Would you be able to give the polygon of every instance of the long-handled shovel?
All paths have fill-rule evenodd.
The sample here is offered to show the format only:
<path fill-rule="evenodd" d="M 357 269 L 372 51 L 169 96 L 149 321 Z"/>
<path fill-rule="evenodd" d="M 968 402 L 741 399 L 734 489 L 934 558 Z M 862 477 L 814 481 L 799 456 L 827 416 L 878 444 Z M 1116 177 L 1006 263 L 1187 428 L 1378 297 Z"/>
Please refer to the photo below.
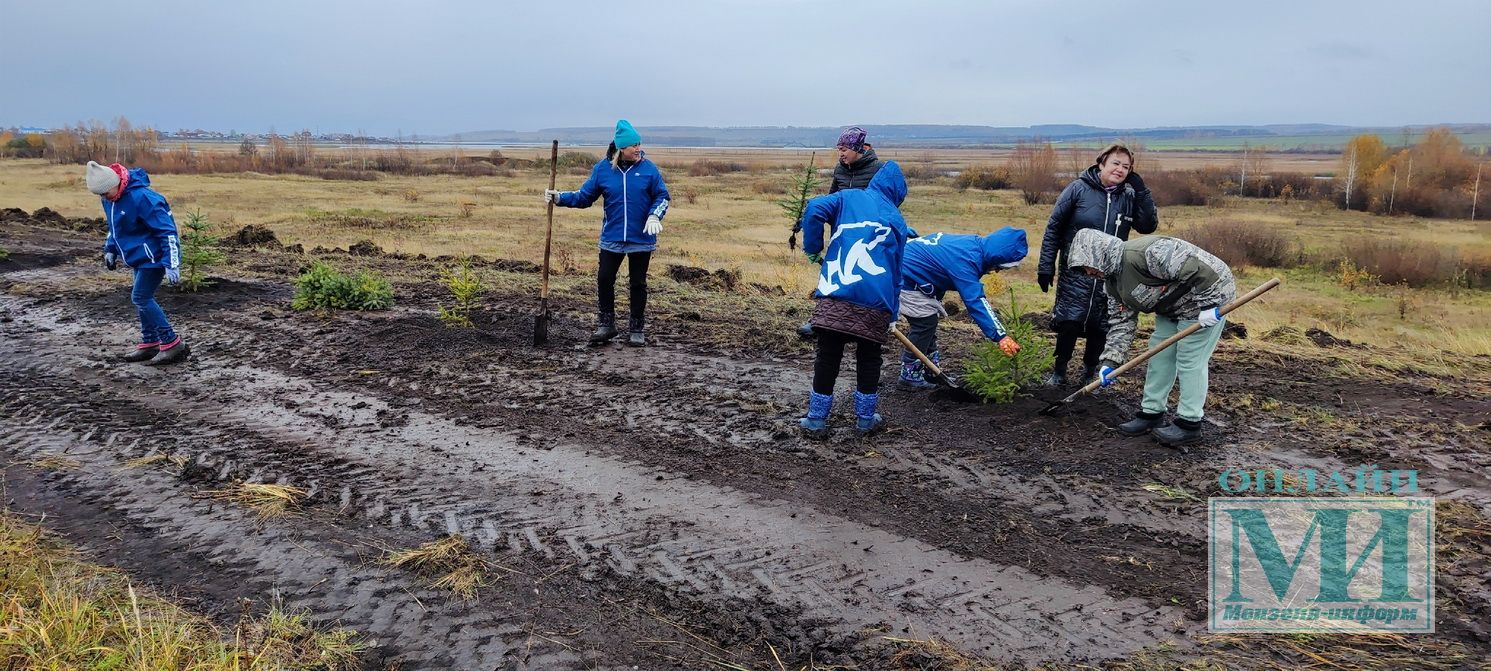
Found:
<path fill-rule="evenodd" d="M 554 204 L 551 200 L 547 205 L 547 226 L 543 260 L 539 310 L 535 318 L 534 327 L 533 344 L 538 347 L 547 343 L 550 319 L 552 315 L 548 307 L 550 259 L 553 225 Z M 551 159 L 551 171 L 549 189 L 553 190 L 556 186 L 557 176 L 558 140 L 554 140 L 552 144 Z"/>
<path fill-rule="evenodd" d="M 1161 343 L 1118 367 L 1109 377 L 1115 377 L 1145 362 L 1152 357 L 1202 328 L 1199 323 L 1195 323 L 1161 342 Z M 1236 309 L 1280 284 L 1279 278 L 1273 278 L 1247 294 L 1220 308 L 1219 313 L 1225 315 Z M 1049 416 L 1079 397 L 1090 393 L 1101 385 L 1101 377 L 1089 383 L 1065 398 L 1052 403 L 1038 413 Z"/>
<path fill-rule="evenodd" d="M 933 379 L 947 388 L 946 396 L 952 400 L 969 402 L 977 400 L 976 396 L 962 387 L 958 381 L 941 369 L 913 344 L 907 336 L 893 326 L 890 331 L 902 344 L 909 351 L 925 366 L 929 374 Z"/>

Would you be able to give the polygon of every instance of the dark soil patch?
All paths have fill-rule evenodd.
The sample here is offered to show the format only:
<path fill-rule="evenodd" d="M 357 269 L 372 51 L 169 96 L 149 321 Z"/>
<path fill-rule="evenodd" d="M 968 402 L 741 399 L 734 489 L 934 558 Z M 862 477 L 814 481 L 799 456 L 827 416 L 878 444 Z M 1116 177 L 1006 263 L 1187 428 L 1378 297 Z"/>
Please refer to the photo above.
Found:
<path fill-rule="evenodd" d="M 242 228 L 230 238 L 224 241 L 229 244 L 247 247 L 262 246 L 274 248 L 279 248 L 281 244 L 272 230 L 264 226 L 256 224 L 251 224 Z"/>
<path fill-rule="evenodd" d="M 711 271 L 701 268 L 674 264 L 670 264 L 667 269 L 667 276 L 677 282 L 683 284 L 711 289 L 726 291 L 734 291 L 741 283 L 741 272 L 737 270 L 718 269 Z"/>

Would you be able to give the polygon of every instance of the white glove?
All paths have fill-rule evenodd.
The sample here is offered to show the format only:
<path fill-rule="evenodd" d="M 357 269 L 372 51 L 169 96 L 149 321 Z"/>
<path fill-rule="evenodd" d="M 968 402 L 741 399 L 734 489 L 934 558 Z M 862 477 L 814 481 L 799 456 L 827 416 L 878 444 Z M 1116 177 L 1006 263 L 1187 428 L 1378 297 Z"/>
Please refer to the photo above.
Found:
<path fill-rule="evenodd" d="M 561 192 L 553 189 L 546 189 L 544 192 L 544 199 L 545 203 L 553 203 L 557 205 Z"/>
<path fill-rule="evenodd" d="M 654 215 L 650 215 L 647 220 L 644 227 L 644 233 L 648 235 L 657 235 L 662 229 L 661 219 Z"/>
<path fill-rule="evenodd" d="M 1197 322 L 1204 328 L 1208 328 L 1215 325 L 1220 322 L 1222 318 L 1217 307 L 1200 312 L 1197 317 Z"/>

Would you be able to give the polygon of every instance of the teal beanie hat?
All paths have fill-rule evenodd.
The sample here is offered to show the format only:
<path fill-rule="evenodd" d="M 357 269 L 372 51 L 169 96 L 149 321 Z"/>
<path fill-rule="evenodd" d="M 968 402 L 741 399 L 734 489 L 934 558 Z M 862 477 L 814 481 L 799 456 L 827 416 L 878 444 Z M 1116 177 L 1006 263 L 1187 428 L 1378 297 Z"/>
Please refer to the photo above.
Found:
<path fill-rule="evenodd" d="M 617 122 L 614 138 L 614 143 L 617 149 L 621 149 L 640 144 L 642 140 L 640 135 L 627 120 L 623 119 Z"/>

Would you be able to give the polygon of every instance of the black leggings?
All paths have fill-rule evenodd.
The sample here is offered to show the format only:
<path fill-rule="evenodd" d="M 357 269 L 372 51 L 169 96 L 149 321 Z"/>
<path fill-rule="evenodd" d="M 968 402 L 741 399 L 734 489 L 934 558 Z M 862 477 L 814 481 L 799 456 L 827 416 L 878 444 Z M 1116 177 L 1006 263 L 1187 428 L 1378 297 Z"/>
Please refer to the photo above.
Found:
<path fill-rule="evenodd" d="M 1059 371 L 1065 370 L 1073 355 L 1077 338 L 1085 338 L 1086 344 L 1083 356 L 1083 365 L 1094 369 L 1098 364 L 1106 343 L 1107 333 L 1094 320 L 1087 323 L 1072 321 L 1058 322 L 1056 329 L 1057 333 L 1054 368 Z"/>
<path fill-rule="evenodd" d="M 599 251 L 598 289 L 599 313 L 615 313 L 615 283 L 623 258 L 628 259 L 629 285 L 629 305 L 631 318 L 639 322 L 644 319 L 647 296 L 647 274 L 652 252 L 641 252 L 621 253 L 603 250 Z"/>
<path fill-rule="evenodd" d="M 881 366 L 883 362 L 882 347 L 879 343 L 834 331 L 816 329 L 817 353 L 814 367 L 813 390 L 819 394 L 832 395 L 835 383 L 839 374 L 845 347 L 853 342 L 856 346 L 856 370 L 858 391 L 867 394 L 875 394 L 878 390 Z"/>

